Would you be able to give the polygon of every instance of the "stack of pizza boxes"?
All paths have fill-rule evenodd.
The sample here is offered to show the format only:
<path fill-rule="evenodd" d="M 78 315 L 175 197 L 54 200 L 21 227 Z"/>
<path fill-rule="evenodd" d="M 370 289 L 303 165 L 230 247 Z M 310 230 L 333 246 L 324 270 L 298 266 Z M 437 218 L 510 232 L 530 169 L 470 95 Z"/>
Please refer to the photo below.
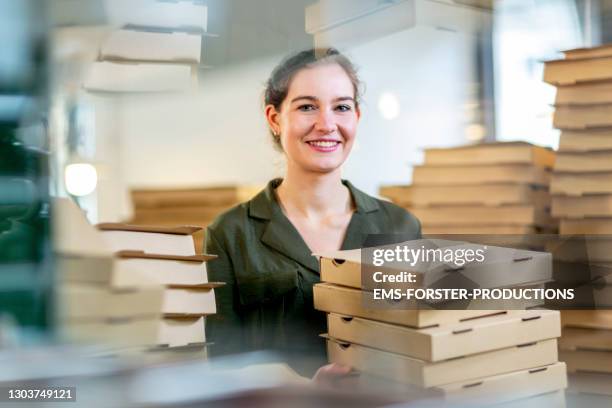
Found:
<path fill-rule="evenodd" d="M 564 391 L 567 382 L 565 364 L 558 362 L 557 339 L 560 335 L 560 316 L 558 311 L 535 308 L 528 310 L 518 308 L 537 306 L 537 302 L 512 306 L 501 303 L 479 304 L 475 301 L 454 308 L 452 302 L 445 305 L 416 305 L 413 300 L 381 298 L 382 290 L 405 289 L 407 284 L 379 283 L 382 278 L 374 278 L 376 271 L 384 271 L 387 277 L 411 271 L 411 266 L 407 264 L 406 269 L 376 265 L 364 255 L 365 248 L 317 254 L 320 260 L 321 282 L 314 287 L 314 308 L 327 313 L 328 331 L 325 335 L 329 361 L 349 366 L 360 373 L 349 385 L 396 396 L 400 400 L 419 400 L 439 404 L 487 404 L 519 401 L 520 405 L 529 402 L 559 406 L 564 404 Z M 443 265 L 417 264 L 412 270 L 415 282 L 422 287 L 435 287 L 436 279 L 459 278 L 483 288 L 513 288 L 538 287 L 552 276 L 552 258 L 548 253 L 488 246 L 486 251 L 498 260 L 489 265 L 466 264 L 461 268 L 447 268 Z M 415 247 L 451 248 L 469 244 L 447 240 L 416 240 L 400 244 Z"/>
<path fill-rule="evenodd" d="M 438 148 L 426 149 L 424 165 L 414 166 L 412 184 L 408 186 L 393 186 L 381 188 L 380 194 L 413 213 L 421 221 L 423 234 L 523 235 L 554 231 L 556 224 L 550 213 L 550 196 L 548 190 L 555 155 L 552 150 L 521 142 L 498 142 L 469 145 L 452 148 Z"/>
<path fill-rule="evenodd" d="M 612 304 L 612 99 L 612 45 L 566 51 L 563 59 L 545 63 L 544 81 L 555 86 L 557 90 L 553 124 L 560 132 L 559 150 L 551 184 L 553 215 L 560 218 L 560 241 L 554 245 L 555 256 L 572 267 L 579 299 L 577 306 L 586 309 L 562 311 L 563 336 L 560 342 L 560 356 L 567 364 L 570 374 L 570 389 L 582 392 L 612 396 L 612 311 L 608 310 Z"/>
<path fill-rule="evenodd" d="M 100 224 L 97 229 L 87 221 L 83 212 L 72 201 L 56 200 L 54 207 L 54 224 L 57 282 L 56 298 L 59 332 L 65 340 L 91 342 L 105 346 L 116 351 L 163 349 L 189 345 L 205 348 L 204 316 L 216 312 L 213 288 L 219 285 L 207 282 L 206 263 L 213 256 L 195 255 L 192 233 L 196 230 L 192 227 L 166 228 L 135 228 L 120 224 Z"/>

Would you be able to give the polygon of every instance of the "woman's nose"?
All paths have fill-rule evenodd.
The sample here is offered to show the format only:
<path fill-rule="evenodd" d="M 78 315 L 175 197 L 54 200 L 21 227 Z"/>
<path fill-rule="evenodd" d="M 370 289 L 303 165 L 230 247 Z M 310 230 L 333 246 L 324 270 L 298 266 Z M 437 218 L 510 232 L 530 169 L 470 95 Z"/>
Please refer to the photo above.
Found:
<path fill-rule="evenodd" d="M 326 134 L 331 133 L 337 129 L 336 122 L 333 113 L 325 109 L 321 109 L 317 117 L 315 125 L 316 130 Z"/>

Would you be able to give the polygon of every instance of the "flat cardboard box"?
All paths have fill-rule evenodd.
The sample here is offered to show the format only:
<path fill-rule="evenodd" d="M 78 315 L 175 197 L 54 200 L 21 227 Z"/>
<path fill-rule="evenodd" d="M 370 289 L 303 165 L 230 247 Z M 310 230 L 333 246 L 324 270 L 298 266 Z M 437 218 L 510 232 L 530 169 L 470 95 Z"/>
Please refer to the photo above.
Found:
<path fill-rule="evenodd" d="M 603 128 L 612 126 L 612 104 L 601 104 L 603 105 L 575 106 L 556 106 L 553 118 L 553 126 L 558 129 L 582 129 Z"/>
<path fill-rule="evenodd" d="M 135 26 L 174 29 L 193 30 L 199 32 L 207 32 L 208 11 L 208 7 L 198 2 L 186 1 L 179 1 L 165 2 L 150 0 L 131 0 L 127 2 L 120 0 L 106 0 L 104 4 L 109 22 L 113 25 L 122 27 L 128 25 Z"/>
<path fill-rule="evenodd" d="M 557 162 L 555 167 L 555 171 L 569 173 L 583 173 L 606 172 L 612 171 L 612 151 L 600 151 L 598 152 L 561 153 L 560 152 L 557 158 Z"/>
<path fill-rule="evenodd" d="M 606 173 L 593 173 L 575 174 L 555 173 L 551 181 L 550 190 L 552 194 L 579 195 L 605 193 L 612 193 L 612 172 Z"/>
<path fill-rule="evenodd" d="M 604 395 L 612 397 L 612 374 L 600 373 L 577 372 L 569 375 L 569 383 L 568 392 L 575 393 L 580 393 Z"/>
<path fill-rule="evenodd" d="M 580 153 L 598 151 L 612 151 L 612 130 L 608 129 L 602 130 L 576 131 L 562 131 L 559 141 L 559 153 Z"/>
<path fill-rule="evenodd" d="M 358 317 L 416 328 L 434 327 L 462 321 L 476 317 L 502 313 L 502 310 L 478 310 L 474 309 L 460 310 L 425 310 L 369 309 L 363 308 L 362 295 L 360 290 L 323 283 L 314 285 L 313 289 L 314 295 L 314 308 L 325 312 Z"/>
<path fill-rule="evenodd" d="M 536 204 L 542 206 L 550 206 L 550 196 L 546 189 L 538 188 L 525 184 L 486 184 L 477 186 L 469 185 L 430 186 L 422 185 L 408 186 L 404 188 L 408 193 L 403 201 L 393 201 L 401 205 L 417 206 L 440 205 L 476 205 L 497 206 L 505 204 Z"/>
<path fill-rule="evenodd" d="M 521 313 L 487 316 L 445 326 L 425 329 L 415 329 L 354 317 L 344 316 L 331 313 L 327 316 L 329 336 L 339 340 L 428 361 L 435 362 L 519 345 L 561 336 L 559 311 L 546 310 L 529 310 Z"/>
<path fill-rule="evenodd" d="M 612 329 L 598 329 L 588 328 L 564 327 L 562 333 L 562 337 L 559 341 L 559 350 L 578 350 L 582 349 L 591 350 L 603 350 L 612 351 Z"/>
<path fill-rule="evenodd" d="M 401 206 L 407 204 L 409 204 L 413 202 L 412 194 L 413 190 L 411 186 L 407 185 L 395 185 L 393 186 L 381 186 L 379 190 L 379 196 L 385 197 L 389 199 L 393 202 Z"/>
<path fill-rule="evenodd" d="M 485 253 L 485 262 L 481 263 L 476 262 L 465 264 L 461 270 L 461 274 L 482 288 L 506 287 L 520 285 L 532 282 L 542 282 L 552 279 L 552 257 L 549 253 L 487 245 Z M 376 287 L 391 287 L 392 285 L 379 284 L 373 281 L 362 282 L 362 274 L 380 270 L 386 274 L 396 274 L 401 271 L 417 273 L 415 286 L 407 283 L 396 285 L 401 288 L 426 286 L 433 284 L 456 269 L 454 265 L 449 266 L 443 263 L 427 263 L 419 262 L 412 267 L 406 263 L 388 264 L 384 267 L 379 267 L 372 265 L 362 265 L 361 249 L 323 252 L 316 254 L 319 258 L 321 281 L 359 289 L 372 289 Z M 442 250 L 449 249 L 455 250 L 482 249 L 482 245 L 459 241 L 432 239 L 426 239 L 406 242 L 401 244 L 404 248 L 413 249 L 438 249 Z"/>
<path fill-rule="evenodd" d="M 137 189 L 131 190 L 131 198 L 136 210 L 148 208 L 188 207 L 205 206 L 209 207 L 228 206 L 234 205 L 249 200 L 259 192 L 262 188 L 261 186 L 217 186 L 215 187 L 189 188 L 175 189 Z"/>
<path fill-rule="evenodd" d="M 148 317 L 150 318 L 128 319 L 101 320 L 70 322 L 64 322 L 58 325 L 58 330 L 60 338 L 69 341 L 103 344 L 119 348 L 125 348 L 151 346 L 157 344 L 162 320 L 158 317 Z"/>
<path fill-rule="evenodd" d="M 206 262 L 217 257 L 210 255 L 177 256 L 173 255 L 150 254 L 139 251 L 119 251 L 117 254 L 118 257 L 110 284 L 116 287 L 123 287 L 138 286 L 143 276 L 148 280 L 163 285 L 177 284 L 178 285 L 196 285 L 208 283 L 208 279 L 206 266 Z M 137 274 L 131 273 L 135 270 L 140 272 Z"/>
<path fill-rule="evenodd" d="M 116 259 L 111 256 L 105 257 L 80 256 L 57 254 L 55 256 L 55 269 L 58 282 L 87 283 L 98 285 L 110 285 L 116 265 Z"/>
<path fill-rule="evenodd" d="M 135 60 L 157 62 L 177 62 L 200 63 L 202 39 L 201 35 L 178 32 L 150 32 L 122 29 L 111 32 L 100 47 L 100 58 L 106 60 Z"/>
<path fill-rule="evenodd" d="M 582 59 L 570 59 L 550 61 L 545 62 L 544 67 L 544 81 L 548 83 L 556 86 L 573 85 L 579 83 L 607 80 L 612 79 L 612 56 L 605 56 L 607 57 Z"/>
<path fill-rule="evenodd" d="M 188 206 L 180 207 L 148 208 L 141 208 L 135 211 L 131 222 L 139 224 L 145 224 L 156 225 L 160 222 L 168 221 L 172 222 L 176 225 L 207 225 L 220 215 L 228 211 L 233 205 L 207 206 L 186 207 Z"/>
<path fill-rule="evenodd" d="M 157 316 L 161 315 L 164 295 L 162 286 L 144 286 L 136 288 L 126 288 L 122 289 L 98 286 L 75 284 L 61 284 L 57 289 L 57 303 L 59 319 L 63 321 L 79 321 L 109 319 L 119 319 Z"/>
<path fill-rule="evenodd" d="M 471 185 L 510 183 L 525 183 L 543 186 L 547 186 L 550 182 L 551 172 L 543 168 L 529 165 L 517 164 L 501 164 L 497 165 L 491 165 L 435 166 L 431 165 L 417 166 L 413 167 L 413 185 Z"/>
<path fill-rule="evenodd" d="M 612 56 L 612 46 L 609 44 L 593 47 L 584 47 L 573 49 L 563 51 L 565 59 L 577 59 L 596 58 Z"/>
<path fill-rule="evenodd" d="M 612 373 L 612 351 L 586 350 L 559 350 L 559 360 L 564 361 L 567 366 L 568 372 L 587 372 Z"/>
<path fill-rule="evenodd" d="M 612 330 L 612 310 L 563 310 L 561 313 L 561 318 L 562 326 L 567 327 L 587 328 L 598 329 L 608 329 Z"/>
<path fill-rule="evenodd" d="M 416 402 L 415 406 L 487 406 L 516 401 L 523 404 L 527 401 L 540 400 L 539 396 L 544 397 L 549 397 L 551 393 L 557 394 L 567 387 L 567 379 L 565 363 L 557 362 L 553 364 L 492 376 L 429 388 L 425 388 L 381 378 L 365 373 L 340 379 L 336 383 L 338 389 L 363 392 L 375 395 L 387 395 L 404 402 Z M 549 405 L 556 407 L 560 405 Z"/>
<path fill-rule="evenodd" d="M 599 195 L 586 195 L 578 197 L 564 196 L 553 196 L 552 201 L 552 216 L 562 218 L 577 218 L 600 217 L 612 217 L 612 195 L 607 195 L 601 194 Z"/>
<path fill-rule="evenodd" d="M 216 283 L 209 284 L 193 285 L 172 285 L 167 287 L 164 291 L 164 297 L 163 312 L 165 317 L 202 316 L 216 314 L 216 307 L 214 289 L 220 285 Z"/>
<path fill-rule="evenodd" d="M 612 103 L 612 81 L 603 81 L 601 82 L 596 82 L 558 87 L 555 102 L 555 106 L 583 106 L 601 104 Z"/>
<path fill-rule="evenodd" d="M 527 164 L 552 168 L 555 160 L 555 153 L 550 149 L 537 146 L 524 142 L 494 142 L 460 146 L 452 148 L 433 148 L 425 150 L 425 165 L 485 165 L 504 164 L 508 163 L 515 164 Z"/>
<path fill-rule="evenodd" d="M 206 343 L 205 328 L 205 316 L 200 317 L 178 318 L 172 318 L 166 317 L 162 319 L 158 336 L 157 344 L 169 347 L 176 347 L 189 345 L 202 344 Z"/>
<path fill-rule="evenodd" d="M 176 227 L 163 227 L 143 226 L 115 223 L 101 223 L 96 226 L 100 230 L 105 241 L 114 251 L 128 250 L 133 251 L 144 251 L 145 253 L 190 256 L 196 255 L 193 235 L 203 229 L 200 227 L 186 226 Z"/>
<path fill-rule="evenodd" d="M 586 218 L 582 219 L 560 219 L 560 235 L 581 235 L 586 234 L 595 235 L 608 234 L 612 235 L 612 218 Z"/>
<path fill-rule="evenodd" d="M 450 206 L 410 207 L 410 210 L 421 222 L 424 227 L 435 226 L 462 226 L 485 225 L 515 225 L 549 227 L 553 227 L 558 224 L 551 216 L 549 212 L 546 208 L 539 208 L 534 205 L 504 205 L 495 207 L 474 205 Z"/>
<path fill-rule="evenodd" d="M 357 370 L 399 382 L 411 384 L 423 387 L 432 387 L 507 373 L 557 363 L 557 342 L 553 339 L 546 340 L 521 346 L 507 348 L 433 363 L 397 354 L 387 352 L 359 345 L 343 342 L 329 337 L 326 342 L 329 362 L 350 366 Z"/>
<path fill-rule="evenodd" d="M 148 63 L 99 61 L 91 63 L 84 79 L 83 86 L 86 90 L 96 92 L 138 93 L 153 92 L 182 92 L 194 89 L 196 85 L 195 66 L 185 64 L 169 63 Z"/>

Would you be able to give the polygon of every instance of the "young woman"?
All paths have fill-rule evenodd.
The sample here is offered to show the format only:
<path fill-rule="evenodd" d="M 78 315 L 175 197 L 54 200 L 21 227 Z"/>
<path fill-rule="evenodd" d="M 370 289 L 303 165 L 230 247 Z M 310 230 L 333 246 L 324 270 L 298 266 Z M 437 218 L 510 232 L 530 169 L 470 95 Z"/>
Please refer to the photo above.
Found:
<path fill-rule="evenodd" d="M 312 49 L 291 56 L 276 67 L 268 81 L 265 93 L 265 115 L 275 144 L 285 155 L 287 164 L 284 178 L 270 181 L 266 188 L 251 200 L 232 209 L 218 218 L 208 229 L 206 235 L 206 252 L 219 256 L 208 264 L 209 279 L 226 282 L 226 286 L 217 290 L 218 314 L 207 320 L 207 337 L 215 343 L 210 354 L 216 355 L 266 349 L 282 353 L 298 371 L 309 374 L 326 362 L 324 342 L 318 335 L 326 331 L 325 315 L 313 308 L 313 285 L 319 281 L 319 268 L 317 259 L 311 255 L 319 251 L 360 248 L 368 234 L 401 234 L 404 240 L 420 238 L 420 225 L 417 219 L 400 207 L 365 194 L 341 177 L 341 168 L 353 146 L 360 117 L 359 100 L 359 81 L 352 63 L 335 49 Z"/>

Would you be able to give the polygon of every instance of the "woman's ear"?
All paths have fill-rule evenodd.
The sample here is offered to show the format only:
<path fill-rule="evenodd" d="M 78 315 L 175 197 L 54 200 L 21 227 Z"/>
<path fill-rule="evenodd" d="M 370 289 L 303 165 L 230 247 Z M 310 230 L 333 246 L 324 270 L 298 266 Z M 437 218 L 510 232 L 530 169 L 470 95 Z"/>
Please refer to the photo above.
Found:
<path fill-rule="evenodd" d="M 357 120 L 359 120 L 361 116 L 361 111 L 359 106 L 356 106 L 355 110 L 357 118 Z"/>
<path fill-rule="evenodd" d="M 274 134 L 280 134 L 280 114 L 272 104 L 268 104 L 265 108 L 265 114 L 268 124 L 270 128 Z"/>

